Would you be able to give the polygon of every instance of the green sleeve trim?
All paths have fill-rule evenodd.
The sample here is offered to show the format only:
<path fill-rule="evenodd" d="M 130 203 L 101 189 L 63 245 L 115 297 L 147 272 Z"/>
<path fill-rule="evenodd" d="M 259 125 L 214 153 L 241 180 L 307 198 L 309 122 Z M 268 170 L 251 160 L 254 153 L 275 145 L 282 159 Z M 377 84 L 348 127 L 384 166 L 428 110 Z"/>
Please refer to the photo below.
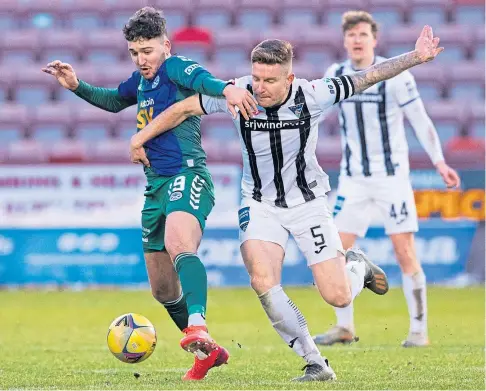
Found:
<path fill-rule="evenodd" d="M 104 110 L 111 112 L 116 113 L 124 109 L 137 103 L 136 100 L 130 100 L 120 96 L 117 88 L 112 88 L 112 89 L 93 86 L 79 79 L 79 85 L 77 89 L 73 91 L 76 95 L 91 104 Z"/>

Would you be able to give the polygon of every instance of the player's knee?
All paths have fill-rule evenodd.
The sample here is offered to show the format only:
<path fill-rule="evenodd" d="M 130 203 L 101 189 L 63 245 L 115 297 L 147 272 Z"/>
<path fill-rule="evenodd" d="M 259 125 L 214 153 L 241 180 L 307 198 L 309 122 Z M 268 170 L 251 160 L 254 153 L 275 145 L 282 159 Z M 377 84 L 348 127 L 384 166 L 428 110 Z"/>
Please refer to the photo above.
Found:
<path fill-rule="evenodd" d="M 250 280 L 251 286 L 255 292 L 259 295 L 260 295 L 268 291 L 277 284 L 271 276 L 269 276 L 258 274 L 253 274 L 250 276 Z"/>
<path fill-rule="evenodd" d="M 164 303 L 173 300 L 177 298 L 177 293 L 172 292 L 172 290 L 167 286 L 158 286 L 156 287 L 152 287 L 151 291 L 153 296 L 158 302 L 163 304 Z"/>
<path fill-rule="evenodd" d="M 352 300 L 352 296 L 349 288 L 347 287 L 343 287 L 334 290 L 333 294 L 329 295 L 325 299 L 327 303 L 335 307 L 341 308 L 346 307 L 350 304 Z"/>

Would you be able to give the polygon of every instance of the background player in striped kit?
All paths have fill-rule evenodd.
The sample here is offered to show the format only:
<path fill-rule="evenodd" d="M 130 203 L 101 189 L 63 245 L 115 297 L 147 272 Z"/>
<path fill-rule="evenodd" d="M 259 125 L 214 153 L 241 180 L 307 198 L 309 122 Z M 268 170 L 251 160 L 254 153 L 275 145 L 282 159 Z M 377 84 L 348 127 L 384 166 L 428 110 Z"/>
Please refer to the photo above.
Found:
<path fill-rule="evenodd" d="M 304 317 L 280 286 L 283 257 L 289 233 L 293 235 L 299 247 L 306 257 L 321 295 L 325 301 L 335 306 L 347 306 L 364 286 L 379 294 L 387 293 L 388 285 L 383 271 L 371 263 L 359 250 L 346 251 L 346 264 L 340 239 L 327 205 L 326 194 L 329 190 L 328 178 L 317 163 L 315 152 L 319 117 L 327 108 L 380 81 L 390 78 L 411 67 L 433 59 L 443 50 L 438 47 L 438 38 L 433 38 L 431 27 L 425 26 L 417 42 L 415 51 L 394 58 L 351 76 L 313 80 L 296 79 L 292 71 L 292 47 L 287 41 L 269 40 L 260 43 L 252 52 L 252 75 L 237 79 L 235 83 L 253 92 L 259 105 L 259 112 L 251 119 L 233 118 L 239 133 L 243 153 L 242 204 L 239 212 L 241 252 L 251 279 L 251 284 L 275 330 L 294 351 L 306 360 L 305 374 L 295 380 L 310 381 L 335 379 L 335 375 L 327 360 L 321 356 L 309 333 Z M 225 101 L 205 96 L 189 98 L 176 104 L 160 115 L 154 121 L 132 138 L 131 155 L 143 153 L 142 144 L 175 126 L 189 116 L 228 111 Z"/>
<path fill-rule="evenodd" d="M 343 153 L 337 198 L 334 210 L 335 220 L 345 249 L 353 246 L 357 236 L 364 236 L 368 227 L 371 206 L 376 205 L 382 214 L 386 231 L 393 243 L 395 253 L 403 274 L 403 288 L 410 316 L 410 332 L 402 346 L 422 346 L 428 344 L 427 321 L 426 280 L 414 247 L 414 234 L 418 229 L 417 216 L 412 188 L 409 177 L 408 147 L 404 127 L 404 115 L 410 121 L 419 140 L 448 187 L 457 187 L 461 183 L 457 173 L 445 163 L 438 135 L 426 112 L 416 87 L 415 80 L 408 70 L 393 78 L 375 85 L 339 104 L 339 116 L 343 145 Z M 350 74 L 387 60 L 375 55 L 377 25 L 370 14 L 363 11 L 349 11 L 343 15 L 344 46 L 347 50 L 348 60 L 340 64 L 333 64 L 325 73 L 325 77 L 335 77 L 344 74 Z M 338 342 L 350 342 L 355 340 L 352 302 L 348 307 L 336 308 L 337 325 L 326 333 L 315 337 L 315 343 L 328 345 Z"/>

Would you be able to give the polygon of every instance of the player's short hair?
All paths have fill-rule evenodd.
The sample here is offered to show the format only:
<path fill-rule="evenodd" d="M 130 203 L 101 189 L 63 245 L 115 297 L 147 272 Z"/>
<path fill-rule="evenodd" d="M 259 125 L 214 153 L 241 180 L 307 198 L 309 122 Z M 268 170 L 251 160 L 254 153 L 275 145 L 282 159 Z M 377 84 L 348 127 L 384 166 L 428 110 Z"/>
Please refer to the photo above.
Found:
<path fill-rule="evenodd" d="M 371 25 L 371 28 L 374 38 L 376 38 L 378 30 L 378 24 L 373 18 L 371 14 L 365 11 L 351 10 L 353 11 L 348 11 L 343 14 L 342 19 L 342 29 L 343 33 L 353 28 L 360 23 L 367 23 Z"/>
<path fill-rule="evenodd" d="M 140 9 L 132 15 L 123 29 L 123 32 L 126 40 L 132 42 L 141 38 L 146 39 L 150 39 L 167 35 L 166 25 L 166 21 L 163 15 L 162 11 L 147 6 Z"/>
<path fill-rule="evenodd" d="M 251 63 L 259 63 L 272 65 L 275 64 L 287 65 L 287 64 L 291 63 L 293 56 L 293 50 L 292 45 L 288 42 L 283 40 L 275 39 L 269 39 L 261 42 L 252 50 L 251 55 Z"/>

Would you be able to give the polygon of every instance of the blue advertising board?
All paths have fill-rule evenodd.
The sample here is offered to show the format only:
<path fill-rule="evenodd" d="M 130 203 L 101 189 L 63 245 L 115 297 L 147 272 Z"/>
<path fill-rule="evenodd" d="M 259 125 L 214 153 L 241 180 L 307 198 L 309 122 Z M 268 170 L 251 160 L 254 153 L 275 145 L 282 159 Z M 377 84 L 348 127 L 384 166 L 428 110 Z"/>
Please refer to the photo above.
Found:
<path fill-rule="evenodd" d="M 140 230 L 134 228 L 120 229 L 87 228 L 83 229 L 0 229 L 0 285 L 51 284 L 67 284 L 132 286 L 148 283 L 142 251 Z M 417 253 L 430 283 L 440 283 L 451 279 L 464 272 L 477 222 L 448 222 L 437 220 L 421 221 L 416 238 Z M 209 283 L 214 286 L 248 286 L 249 280 L 239 251 L 238 228 L 207 229 L 199 250 L 199 255 L 207 268 Z M 375 262 L 382 266 L 389 276 L 392 284 L 400 284 L 401 274 L 395 260 L 391 243 L 381 228 L 369 228 L 366 239 L 360 239 L 359 244 Z M 312 275 L 295 243 L 291 240 L 287 246 L 283 272 L 283 283 L 289 285 L 304 285 L 312 283 Z"/>

